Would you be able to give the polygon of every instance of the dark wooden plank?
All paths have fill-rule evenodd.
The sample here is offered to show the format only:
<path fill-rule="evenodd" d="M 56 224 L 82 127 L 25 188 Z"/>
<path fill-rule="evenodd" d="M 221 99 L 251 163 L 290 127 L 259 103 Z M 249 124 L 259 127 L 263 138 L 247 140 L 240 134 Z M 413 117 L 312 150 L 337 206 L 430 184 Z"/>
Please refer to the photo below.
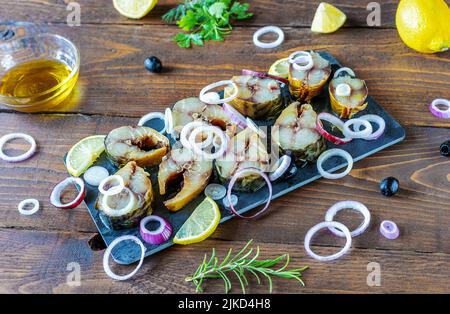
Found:
<path fill-rule="evenodd" d="M 197 95 L 201 88 L 209 83 L 239 74 L 242 67 L 265 71 L 277 59 L 288 55 L 297 49 L 318 49 L 327 50 L 345 65 L 354 68 L 357 74 L 367 82 L 371 95 L 403 125 L 413 125 L 449 127 L 450 123 L 443 119 L 437 119 L 428 112 L 427 105 L 434 97 L 450 98 L 449 61 L 450 52 L 433 55 L 426 55 L 413 52 L 402 43 L 395 30 L 346 29 L 332 36 L 313 35 L 306 29 L 286 29 L 287 41 L 279 49 L 267 51 L 254 47 L 251 39 L 254 28 L 237 28 L 225 43 L 210 43 L 205 47 L 188 50 L 177 47 L 169 38 L 175 29 L 165 26 L 84 26 L 81 30 L 58 26 L 50 28 L 55 33 L 64 34 L 73 40 L 81 50 L 82 59 L 81 73 L 78 90 L 67 104 L 58 110 L 63 111 L 138 117 L 150 111 L 161 110 L 182 98 Z M 162 60 L 167 70 L 158 76 L 147 72 L 143 65 L 143 60 L 150 55 L 158 55 Z"/>
<path fill-rule="evenodd" d="M 0 247 L 2 254 L 0 261 L 0 293 L 189 293 L 194 293 L 193 286 L 183 281 L 185 277 L 192 274 L 205 253 L 210 254 L 211 248 L 215 246 L 221 258 L 229 247 L 240 249 L 246 241 L 221 241 L 209 240 L 202 243 L 189 246 L 176 246 L 167 251 L 146 259 L 141 269 L 135 277 L 125 282 L 117 282 L 109 279 L 103 271 L 102 262 L 103 252 L 91 252 L 86 243 L 89 235 L 72 232 L 63 233 L 30 231 L 15 231 L 0 229 Z M 275 244 L 255 242 L 261 246 L 261 257 L 272 257 L 289 252 L 291 259 L 291 267 L 302 267 L 306 265 L 310 267 L 304 274 L 305 288 L 301 287 L 297 282 L 280 279 L 274 280 L 274 293 L 414 293 L 423 292 L 446 293 L 450 292 L 448 277 L 450 269 L 450 254 L 429 254 L 392 250 L 353 249 L 340 260 L 330 263 L 320 263 L 306 256 L 301 238 L 297 242 L 289 244 Z M 371 262 L 380 263 L 381 275 L 381 287 L 371 287 L 367 286 L 367 265 Z M 69 287 L 66 280 L 69 273 L 67 265 L 73 262 L 79 263 L 81 272 L 81 287 Z M 223 286 L 220 280 L 206 282 L 206 293 L 223 293 Z M 251 279 L 250 293 L 267 293 L 267 285 L 259 286 Z M 133 266 L 124 267 L 113 265 L 113 271 L 120 273 L 128 273 Z M 239 292 L 237 278 L 232 278 L 235 293 Z M 330 253 L 338 248 L 325 248 L 319 252 Z"/>
<path fill-rule="evenodd" d="M 355 240 L 355 246 L 360 247 L 450 253 L 450 245 L 447 240 L 450 235 L 447 225 L 442 223 L 450 220 L 450 195 L 448 173 L 450 160 L 439 155 L 438 146 L 448 138 L 448 130 L 436 128 L 407 128 L 407 140 L 355 164 L 354 170 L 346 178 L 336 181 L 321 179 L 274 201 L 271 206 L 272 214 L 266 218 L 250 222 L 235 220 L 221 225 L 213 237 L 230 240 L 243 239 L 250 236 L 263 242 L 294 243 L 302 239 L 310 227 L 323 220 L 326 209 L 339 200 L 356 199 L 366 204 L 373 214 L 373 223 L 370 231 Z M 65 211 L 56 209 L 49 205 L 47 200 L 53 186 L 67 175 L 61 158 L 78 139 L 94 134 L 105 134 L 114 127 L 134 123 L 136 119 L 112 117 L 70 115 L 29 115 L 1 113 L 0 118 L 3 122 L 0 135 L 23 130 L 35 137 L 39 145 L 39 153 L 30 160 L 16 164 L 0 163 L 0 199 L 0 228 L 23 228 L 41 230 L 73 230 L 89 232 L 97 232 L 84 206 Z M 383 219 L 391 219 L 397 222 L 402 232 L 401 240 L 387 241 L 380 236 L 377 229 Z M 34 196 L 41 201 L 42 211 L 34 217 L 21 217 L 16 209 L 20 200 Z M 385 198 L 378 192 L 378 183 L 386 176 L 398 177 L 401 185 L 400 193 L 393 198 Z M 349 226 L 356 227 L 360 220 L 359 216 L 344 213 L 337 218 L 347 222 Z M 22 146 L 17 142 L 6 146 L 11 153 Z M 320 245 L 333 241 L 325 236 L 318 239 Z"/>
<path fill-rule="evenodd" d="M 304 27 L 310 27 L 315 12 L 321 0 L 306 0 L 302 1 L 292 0 L 242 0 L 249 3 L 254 16 L 250 21 L 237 21 L 235 25 L 248 25 L 261 26 L 271 24 L 281 26 Z M 165 23 L 160 19 L 162 15 L 177 4 L 183 2 L 174 0 L 160 1 L 150 14 L 139 20 L 131 20 L 120 15 L 114 8 L 110 0 L 77 0 L 81 7 L 81 24 L 151 24 L 156 25 Z M 0 20 L 21 20 L 45 23 L 66 23 L 68 12 L 66 8 L 68 1 L 46 0 L 37 2 L 18 0 L 13 7 L 9 1 L 0 1 Z M 368 27 L 366 20 L 369 13 L 367 7 L 368 1 L 362 0 L 331 0 L 327 2 L 333 4 L 344 12 L 348 18 L 345 27 Z M 381 2 L 381 27 L 395 27 L 395 13 L 397 6 L 397 1 L 390 0 Z"/>

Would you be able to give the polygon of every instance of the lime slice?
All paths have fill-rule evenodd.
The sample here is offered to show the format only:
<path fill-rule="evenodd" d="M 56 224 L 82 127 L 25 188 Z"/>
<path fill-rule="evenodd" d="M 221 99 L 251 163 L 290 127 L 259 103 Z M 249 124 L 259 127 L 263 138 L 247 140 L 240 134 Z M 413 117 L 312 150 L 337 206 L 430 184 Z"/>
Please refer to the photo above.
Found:
<path fill-rule="evenodd" d="M 105 149 L 104 145 L 104 141 L 106 136 L 102 135 L 96 135 L 94 136 L 87 137 L 81 140 L 72 147 L 69 152 L 66 159 L 66 166 L 69 173 L 73 176 L 78 177 L 85 171 L 89 168 Z"/>
<path fill-rule="evenodd" d="M 268 73 L 271 75 L 272 75 L 284 78 L 288 78 L 289 64 L 288 58 L 278 59 L 275 63 L 274 62 L 271 66 Z"/>
<path fill-rule="evenodd" d="M 318 7 L 315 14 L 311 27 L 311 31 L 318 33 L 331 33 L 336 31 L 345 23 L 346 19 L 346 15 L 341 11 L 332 5 L 328 4 L 329 3 L 322 2 Z"/>
<path fill-rule="evenodd" d="M 190 244 L 200 242 L 206 239 L 214 232 L 218 225 L 221 217 L 219 209 L 216 203 L 211 198 L 207 197 L 198 206 L 191 215 L 181 227 L 175 236 L 172 242 L 179 244 Z"/>
<path fill-rule="evenodd" d="M 143 17 L 149 13 L 153 9 L 157 2 L 157 0 L 113 0 L 114 7 L 120 14 L 126 17 L 133 19 L 139 19 Z"/>

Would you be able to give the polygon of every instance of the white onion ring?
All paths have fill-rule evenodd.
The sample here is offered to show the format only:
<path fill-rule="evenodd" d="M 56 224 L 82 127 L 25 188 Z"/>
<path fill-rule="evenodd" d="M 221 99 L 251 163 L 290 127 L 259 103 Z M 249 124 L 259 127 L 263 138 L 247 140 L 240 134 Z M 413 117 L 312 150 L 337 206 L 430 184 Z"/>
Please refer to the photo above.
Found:
<path fill-rule="evenodd" d="M 130 278 L 135 275 L 142 265 L 145 255 L 146 248 L 140 239 L 135 236 L 129 235 L 124 235 L 113 240 L 110 244 L 105 251 L 103 258 L 103 266 L 106 274 L 112 279 L 121 281 L 126 280 Z M 109 257 L 111 254 L 112 250 L 115 246 L 121 242 L 127 240 L 131 240 L 140 246 L 141 250 L 141 255 L 140 260 L 138 264 L 134 270 L 130 274 L 120 276 L 113 273 L 109 266 Z"/>
<path fill-rule="evenodd" d="M 199 98 L 201 101 L 207 104 L 220 104 L 234 100 L 238 95 L 238 88 L 235 82 L 234 82 L 230 80 L 223 80 L 225 81 L 221 81 L 210 84 L 205 87 L 200 91 Z M 233 87 L 233 94 L 226 98 L 217 101 L 206 99 L 205 100 L 205 95 L 209 90 L 222 86 L 227 86 L 230 85 Z"/>
<path fill-rule="evenodd" d="M 92 166 L 94 167 L 90 167 L 88 170 L 87 169 L 83 175 L 84 180 L 90 185 L 95 186 L 99 186 L 102 181 L 109 176 L 109 173 L 107 169 L 103 167 L 99 166 Z"/>
<path fill-rule="evenodd" d="M 207 126 L 206 122 L 200 121 L 194 121 L 186 124 L 183 128 L 180 133 L 180 141 L 184 148 L 193 149 L 192 144 L 189 140 L 191 133 L 192 135 L 192 130 L 196 128 L 201 127 Z M 211 133 L 207 133 L 207 138 L 199 144 L 202 148 L 207 146 L 211 144 L 213 141 L 212 135 Z"/>
<path fill-rule="evenodd" d="M 352 242 L 352 238 L 349 230 L 346 226 L 341 223 L 334 221 L 328 221 L 330 222 L 325 221 L 318 224 L 312 227 L 306 234 L 304 243 L 305 249 L 308 255 L 317 260 L 322 261 L 331 261 L 337 259 L 341 257 L 348 252 L 351 246 Z M 343 231 L 346 238 L 346 243 L 344 247 L 338 252 L 334 254 L 326 256 L 322 256 L 315 253 L 311 250 L 310 245 L 311 240 L 314 235 L 320 230 L 325 228 L 337 228 Z"/>
<path fill-rule="evenodd" d="M 175 138 L 174 134 L 173 119 L 172 111 L 170 108 L 166 108 L 165 111 L 165 128 L 166 134 L 172 135 L 170 136 L 174 138 Z"/>
<path fill-rule="evenodd" d="M 245 117 L 231 105 L 227 103 L 224 103 L 222 106 L 223 110 L 225 111 L 232 121 L 233 122 L 243 129 L 244 129 L 247 127 L 247 123 Z"/>
<path fill-rule="evenodd" d="M 292 160 L 290 156 L 286 155 L 283 155 L 278 161 L 277 159 L 277 164 L 279 164 L 279 166 L 269 175 L 269 179 L 272 181 L 274 181 L 278 179 L 288 170 Z"/>
<path fill-rule="evenodd" d="M 114 209 L 110 207 L 108 203 L 109 197 L 115 196 L 118 194 L 110 195 L 103 195 L 102 202 L 102 211 L 106 214 L 111 217 L 119 217 L 125 215 L 131 211 L 136 205 L 138 201 L 137 197 L 129 188 L 125 187 L 124 187 L 122 191 L 120 193 L 125 190 L 128 194 L 129 198 L 128 202 L 126 206 L 120 209 Z"/>
<path fill-rule="evenodd" d="M 195 146 L 202 150 L 203 149 L 213 144 L 216 146 L 214 133 L 212 132 L 210 128 L 206 128 L 209 126 L 207 125 L 202 125 L 197 127 L 196 126 L 195 130 L 200 129 L 197 134 L 193 132 L 189 135 L 188 142 L 189 144 L 191 149 L 194 149 L 194 145 Z M 201 142 L 197 142 L 196 139 L 197 135 L 201 132 L 205 133 L 207 134 L 207 138 Z"/>
<path fill-rule="evenodd" d="M 354 77 L 356 76 L 354 72 L 351 68 L 346 67 L 342 67 L 337 70 L 336 71 L 333 77 L 334 78 L 338 77 L 338 76 L 341 72 L 345 72 L 349 74 Z"/>
<path fill-rule="evenodd" d="M 381 117 L 377 115 L 372 114 L 368 114 L 357 118 L 362 120 L 366 120 L 370 122 L 372 122 L 378 125 L 378 129 L 370 135 L 363 138 L 363 139 L 368 140 L 375 140 L 379 138 L 385 131 L 386 125 L 385 120 Z M 357 120 L 354 124 L 354 128 L 355 130 L 359 130 L 361 128 L 362 124 Z"/>
<path fill-rule="evenodd" d="M 364 120 L 359 118 L 354 118 L 356 119 L 351 119 L 345 122 L 343 128 L 343 134 L 348 138 L 356 139 L 359 138 L 363 138 L 368 137 L 372 135 L 373 129 L 371 124 L 368 120 Z M 358 131 L 350 129 L 350 126 L 355 124 L 357 123 L 358 125 L 358 129 L 360 129 L 361 125 L 365 127 L 362 131 Z"/>
<path fill-rule="evenodd" d="M 216 92 L 209 92 L 204 94 L 204 98 L 208 100 L 209 102 L 211 101 L 215 102 L 219 102 L 221 99 L 220 95 Z"/>
<path fill-rule="evenodd" d="M 350 85 L 349 85 L 345 83 L 340 83 L 342 84 L 338 84 L 338 85 L 336 88 L 336 95 L 340 97 L 347 97 L 351 95 L 351 90 L 352 92 Z"/>
<path fill-rule="evenodd" d="M 353 164 L 353 159 L 351 155 L 347 152 L 341 149 L 339 149 L 333 148 L 335 149 L 331 149 L 327 150 L 320 155 L 317 161 L 317 168 L 322 177 L 329 179 L 339 179 L 344 177 L 352 170 Z M 338 156 L 342 157 L 347 160 L 348 165 L 345 171 L 341 173 L 333 174 L 328 172 L 323 169 L 322 164 L 328 159 L 333 156 Z"/>
<path fill-rule="evenodd" d="M 160 112 L 152 112 L 145 115 L 139 120 L 138 125 L 138 126 L 142 126 L 147 122 L 151 120 L 158 119 L 163 120 L 164 122 L 164 126 L 162 130 L 158 131 L 159 133 L 163 133 L 166 131 L 165 120 L 165 114 L 164 114 Z"/>
<path fill-rule="evenodd" d="M 450 101 L 446 99 L 436 99 L 434 100 L 433 100 L 429 107 L 430 112 L 434 115 L 439 118 L 450 118 Z M 445 110 L 441 110 L 438 106 L 438 105 L 442 105 L 447 106 L 447 109 Z"/>
<path fill-rule="evenodd" d="M 151 215 L 144 218 L 140 221 L 140 234 L 143 240 L 147 243 L 157 245 L 166 242 L 170 237 L 172 233 L 172 228 L 169 222 L 165 219 L 161 217 L 155 215 Z M 157 222 L 161 225 L 155 230 L 151 231 L 146 228 L 146 224 L 151 221 Z"/>
<path fill-rule="evenodd" d="M 270 204 L 272 196 L 272 185 L 270 180 L 268 176 L 264 172 L 257 168 L 251 167 L 243 168 L 239 170 L 234 174 L 229 183 L 227 191 L 227 199 L 229 204 L 230 204 L 229 208 L 233 214 L 240 218 L 247 219 L 251 219 L 256 218 L 262 214 L 266 212 Z M 232 189 L 237 179 L 244 175 L 249 173 L 254 173 L 260 175 L 266 182 L 268 187 L 269 193 L 267 201 L 264 207 L 258 212 L 251 216 L 244 216 L 240 214 L 235 210 L 231 197 Z"/>
<path fill-rule="evenodd" d="M 254 33 L 253 38 L 254 45 L 260 48 L 267 49 L 269 49 L 277 47 L 283 43 L 285 37 L 282 29 L 276 26 L 267 26 L 259 29 Z M 261 36 L 268 33 L 274 33 L 278 35 L 278 37 L 275 41 L 268 43 L 261 42 L 259 39 Z"/>
<path fill-rule="evenodd" d="M 202 148 L 197 145 L 193 145 L 192 149 L 193 149 L 196 154 L 204 158 L 209 160 L 213 160 L 222 157 L 226 150 L 228 146 L 228 140 L 224 132 L 219 128 L 215 126 L 207 125 L 208 126 L 199 127 L 193 130 L 189 138 L 191 139 L 195 139 L 197 135 L 201 132 L 212 133 L 213 140 L 217 135 L 221 141 L 221 145 L 219 149 L 218 149 L 213 153 L 209 153 L 202 150 Z"/>
<path fill-rule="evenodd" d="M 30 158 L 36 151 L 37 146 L 35 141 L 33 137 L 27 134 L 23 133 L 11 133 L 5 135 L 0 138 L 0 158 L 5 161 L 8 162 L 20 162 Z M 28 151 L 18 156 L 10 156 L 6 155 L 3 151 L 3 148 L 5 144 L 14 139 L 22 139 L 26 141 L 31 145 Z"/>
<path fill-rule="evenodd" d="M 351 232 L 351 236 L 354 237 L 361 235 L 369 226 L 371 220 L 371 216 L 370 212 L 366 206 L 360 202 L 354 201 L 348 200 L 350 201 L 342 201 L 335 204 L 328 209 L 325 216 L 325 221 L 329 222 L 333 221 L 334 217 L 337 213 L 339 211 L 343 209 L 352 209 L 359 212 L 364 216 L 364 220 L 362 224 L 358 228 Z M 333 227 L 329 227 L 328 229 L 337 236 L 341 237 L 345 237 L 344 233 Z"/>
<path fill-rule="evenodd" d="M 309 70 L 314 67 L 314 63 L 312 57 L 310 53 L 306 51 L 298 51 L 291 54 L 288 59 L 288 62 L 292 64 L 294 68 L 295 69 L 299 71 L 305 71 Z M 305 65 L 301 65 L 298 63 L 301 63 Z M 297 57 L 295 57 L 299 55 L 301 56 Z"/>
<path fill-rule="evenodd" d="M 337 117 L 329 113 L 321 112 L 323 113 L 317 114 L 316 130 L 329 141 L 333 143 L 334 144 L 339 145 L 348 143 L 353 139 L 349 138 L 341 138 L 333 135 L 325 130 L 321 121 L 322 120 L 326 121 L 336 126 L 342 133 L 344 122 Z"/>
<path fill-rule="evenodd" d="M 253 120 L 248 117 L 246 118 L 247 126 L 247 127 L 251 129 L 252 131 L 256 133 L 262 138 L 266 138 L 266 133 L 253 122 Z"/>
<path fill-rule="evenodd" d="M 99 192 L 104 195 L 109 195 L 109 196 L 113 195 L 118 194 L 125 188 L 125 184 L 123 179 L 121 176 L 117 175 L 113 175 L 106 178 L 101 181 L 98 187 Z M 119 184 L 117 186 L 113 186 L 106 190 L 104 188 L 105 185 L 111 182 L 112 181 L 114 181 Z"/>
<path fill-rule="evenodd" d="M 38 200 L 36 199 L 26 199 L 22 201 L 21 201 L 18 206 L 18 210 L 20 214 L 29 216 L 34 214 L 40 209 L 40 205 Z M 34 206 L 30 209 L 26 210 L 25 207 L 25 206 L 29 204 L 31 204 Z"/>
<path fill-rule="evenodd" d="M 83 201 L 85 194 L 86 189 L 84 181 L 80 178 L 76 177 L 68 177 L 57 184 L 53 189 L 50 195 L 50 203 L 55 207 L 62 209 L 71 209 L 76 207 Z M 63 204 L 61 201 L 61 194 L 64 189 L 71 184 L 78 185 L 80 191 L 73 201 Z"/>

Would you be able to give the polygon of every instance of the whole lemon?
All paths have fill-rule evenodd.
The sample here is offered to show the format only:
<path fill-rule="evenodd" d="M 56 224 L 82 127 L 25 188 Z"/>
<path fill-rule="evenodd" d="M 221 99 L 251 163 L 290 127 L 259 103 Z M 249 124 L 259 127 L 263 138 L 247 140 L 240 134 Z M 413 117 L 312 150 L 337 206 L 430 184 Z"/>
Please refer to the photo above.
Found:
<path fill-rule="evenodd" d="M 417 51 L 425 53 L 433 53 L 447 50 L 450 46 L 450 9 L 444 0 L 401 0 L 396 13 L 396 24 L 399 35 L 407 46 Z"/>

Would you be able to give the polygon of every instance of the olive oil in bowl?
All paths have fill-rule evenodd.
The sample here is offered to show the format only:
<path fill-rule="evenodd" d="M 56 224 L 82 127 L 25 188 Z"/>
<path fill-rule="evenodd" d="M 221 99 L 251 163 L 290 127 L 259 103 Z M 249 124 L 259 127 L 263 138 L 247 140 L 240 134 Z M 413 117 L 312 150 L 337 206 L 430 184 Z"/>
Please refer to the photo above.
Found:
<path fill-rule="evenodd" d="M 3 96 L 14 99 L 15 103 L 14 109 L 25 111 L 43 111 L 54 107 L 60 104 L 71 92 L 78 78 L 78 70 L 74 74 L 72 69 L 62 62 L 54 59 L 33 59 L 19 64 L 9 69 L 0 79 L 0 98 Z"/>

